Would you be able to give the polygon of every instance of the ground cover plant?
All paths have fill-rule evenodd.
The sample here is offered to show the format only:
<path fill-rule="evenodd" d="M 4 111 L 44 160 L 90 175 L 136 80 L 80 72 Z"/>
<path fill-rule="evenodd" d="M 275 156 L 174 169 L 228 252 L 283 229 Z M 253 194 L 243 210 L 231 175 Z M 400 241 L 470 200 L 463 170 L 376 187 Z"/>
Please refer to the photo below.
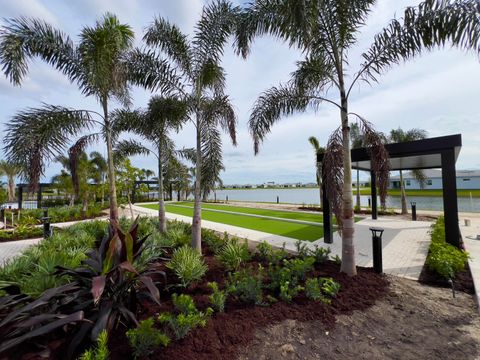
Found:
<path fill-rule="evenodd" d="M 63 248 L 63 243 L 83 254 L 83 259 L 69 269 L 64 264 L 51 278 L 62 279 L 60 286 L 74 286 L 48 302 L 48 314 L 59 310 L 64 315 L 73 314 L 69 310 L 74 307 L 90 322 L 77 325 L 70 320 L 67 326 L 48 334 L 48 338 L 40 336 L 34 342 L 49 347 L 49 338 L 62 344 L 49 352 L 52 359 L 64 358 L 73 342 L 83 348 L 93 339 L 98 338 L 104 328 L 108 330 L 108 349 L 113 359 L 125 358 L 126 354 L 139 358 L 148 354 L 168 359 L 207 358 L 212 355 L 209 351 L 194 348 L 200 344 L 192 339 L 205 332 L 205 350 L 220 338 L 228 337 L 223 348 L 215 345 L 213 359 L 235 354 L 238 344 L 246 335 L 230 328 L 230 324 L 252 328 L 287 318 L 318 318 L 332 324 L 333 313 L 364 307 L 386 291 L 385 279 L 363 269 L 356 281 L 338 273 L 338 266 L 329 261 L 317 263 L 313 256 L 295 257 L 280 249 L 274 249 L 266 243 L 260 245 L 258 250 L 248 251 L 248 256 L 235 266 L 225 266 L 217 256 L 227 244 L 237 244 L 243 247 L 243 243 L 207 230 L 202 232 L 206 240 L 202 255 L 191 249 L 207 268 L 205 274 L 186 286 L 169 263 L 169 259 L 186 247 L 169 238 L 169 232 L 173 230 L 175 239 L 180 234 L 189 235 L 190 227 L 181 223 L 171 222 L 165 235 L 158 232 L 158 219 L 142 217 L 132 229 L 132 220 L 120 219 L 120 225 L 124 233 L 112 243 L 112 235 L 103 237 L 107 232 L 107 223 L 99 221 L 77 225 L 65 231 L 67 235 L 39 244 L 33 252 L 41 257 L 45 252 Z M 339 294 L 329 296 L 318 279 L 322 299 L 331 299 L 331 305 L 326 301 L 310 300 L 307 290 L 307 282 L 311 279 L 332 278 L 341 285 Z M 130 238 L 136 238 L 136 243 L 142 243 L 142 253 L 137 253 L 138 245 L 121 250 L 117 259 L 107 260 L 114 243 L 130 243 Z M 14 354 L 40 351 L 32 345 L 9 350 Z M 140 297 L 132 308 L 131 297 L 132 291 L 151 295 Z M 84 352 L 83 357 L 95 359 L 95 347 L 101 347 L 100 343 L 91 345 L 91 354 Z M 152 274 L 153 284 L 139 280 L 146 272 Z M 65 302 L 70 306 L 50 307 L 61 299 L 74 299 Z M 30 268 L 20 259 L 19 274 Z M 31 295 L 43 300 L 38 288 Z M 15 265 L 12 261 L 9 272 L 14 275 Z M 8 271 L 4 271 L 2 280 L 8 279 Z M 22 283 L 22 291 L 32 284 Z M 160 296 L 161 303 L 156 296 L 151 297 L 152 291 Z M 371 290 L 363 291 L 367 283 Z M 348 300 L 354 294 L 356 301 Z M 151 252 L 150 248 L 156 249 L 157 253 Z M 275 279 L 273 273 L 281 274 Z M 180 344 L 187 344 L 184 350 Z"/>

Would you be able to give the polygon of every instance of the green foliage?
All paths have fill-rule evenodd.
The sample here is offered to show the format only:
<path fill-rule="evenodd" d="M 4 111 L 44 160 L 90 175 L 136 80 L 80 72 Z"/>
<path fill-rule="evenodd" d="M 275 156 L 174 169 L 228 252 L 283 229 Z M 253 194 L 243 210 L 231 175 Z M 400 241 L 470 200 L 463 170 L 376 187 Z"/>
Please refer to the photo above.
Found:
<path fill-rule="evenodd" d="M 297 253 L 300 258 L 313 257 L 315 260 L 315 264 L 319 265 L 327 261 L 331 252 L 330 248 L 325 248 L 315 245 L 313 249 L 309 248 L 306 242 L 300 240 L 296 242 L 296 249 Z"/>
<path fill-rule="evenodd" d="M 426 262 L 427 266 L 441 276 L 447 279 L 454 279 L 457 274 L 465 269 L 465 265 L 468 260 L 468 253 L 463 250 L 459 249 L 452 245 L 447 243 L 445 236 L 444 218 L 440 217 L 435 224 L 432 225 L 431 238 L 432 239 L 429 250 Z"/>
<path fill-rule="evenodd" d="M 291 302 L 295 296 L 297 296 L 299 292 L 303 290 L 303 287 L 299 285 L 294 285 L 289 282 L 290 281 L 285 281 L 280 284 L 280 290 L 279 295 L 280 299 L 287 302 Z"/>
<path fill-rule="evenodd" d="M 257 305 L 262 304 L 263 300 L 263 268 L 260 266 L 256 272 L 251 269 L 243 269 L 233 273 L 229 273 L 229 277 L 227 283 L 227 289 L 228 293 L 233 295 L 242 301 L 247 303 L 251 303 Z"/>
<path fill-rule="evenodd" d="M 224 291 L 219 290 L 218 285 L 216 282 L 211 282 L 207 284 L 212 290 L 213 291 L 211 295 L 209 295 L 209 299 L 211 304 L 212 304 L 213 309 L 218 312 L 224 312 L 226 299 L 226 292 Z"/>
<path fill-rule="evenodd" d="M 104 330 L 98 335 L 97 343 L 95 348 L 86 350 L 80 357 L 80 360 L 108 360 L 109 356 L 108 343 L 108 334 L 106 330 Z"/>
<path fill-rule="evenodd" d="M 239 243 L 238 239 L 233 238 L 225 243 L 219 252 L 217 257 L 220 262 L 225 266 L 227 270 L 234 271 L 238 270 L 242 264 L 249 260 L 250 256 L 247 243 L 246 241 L 241 244 Z"/>
<path fill-rule="evenodd" d="M 305 280 L 306 275 L 309 271 L 313 270 L 313 265 L 316 260 L 312 257 L 307 257 L 303 259 L 296 258 L 289 260 L 284 260 L 284 267 L 290 270 L 293 277 L 295 277 L 300 280 Z"/>
<path fill-rule="evenodd" d="M 178 227 L 174 227 L 170 228 L 170 226 L 167 231 L 166 237 L 169 239 L 173 247 L 179 247 L 188 246 L 190 243 L 191 237 L 190 239 L 190 234 L 186 233 L 184 228 Z"/>
<path fill-rule="evenodd" d="M 9 230 L 0 230 L 0 241 L 9 241 L 23 239 L 35 238 L 43 236 L 43 229 L 40 227 L 17 226 L 13 231 Z"/>
<path fill-rule="evenodd" d="M 151 354 L 157 347 L 162 346 L 167 347 L 170 341 L 170 338 L 159 330 L 154 328 L 154 320 L 151 316 L 150 318 L 140 321 L 138 327 L 134 329 L 131 329 L 126 332 L 126 335 L 132 348 L 134 349 L 134 358 L 140 358 L 145 357 Z"/>
<path fill-rule="evenodd" d="M 224 245 L 228 240 L 228 234 L 223 238 L 219 236 L 212 230 L 202 228 L 201 233 L 202 238 L 202 242 L 206 244 L 213 252 L 214 254 L 218 254 Z"/>
<path fill-rule="evenodd" d="M 256 245 L 256 251 L 259 258 L 263 261 L 267 261 L 270 259 L 273 252 L 273 248 L 268 242 L 264 241 Z"/>
<path fill-rule="evenodd" d="M 322 296 L 321 287 L 318 279 L 316 278 L 308 278 L 305 283 L 305 293 L 308 299 L 315 300 L 315 301 L 320 300 Z"/>
<path fill-rule="evenodd" d="M 171 261 L 167 263 L 167 267 L 173 270 L 176 275 L 179 279 L 183 287 L 188 287 L 193 282 L 201 279 L 205 274 L 208 269 L 204 262 L 201 254 L 196 250 L 188 246 L 183 246 L 183 247 L 176 249 L 173 253 Z"/>
<path fill-rule="evenodd" d="M 338 293 L 340 291 L 341 285 L 332 278 L 320 278 L 320 283 L 322 292 L 330 297 L 335 297 Z"/>
<path fill-rule="evenodd" d="M 337 265 L 341 265 L 341 263 L 342 261 L 340 256 L 336 255 L 333 258 L 332 256 L 332 261 L 334 261 Z"/>
<path fill-rule="evenodd" d="M 208 308 L 205 313 L 198 311 L 191 297 L 183 294 L 179 296 L 172 294 L 172 301 L 175 307 L 177 314 L 163 313 L 159 315 L 158 320 L 163 324 L 167 325 L 173 333 L 177 340 L 185 337 L 189 331 L 197 327 L 204 327 L 208 319 L 213 312 L 213 308 Z"/>

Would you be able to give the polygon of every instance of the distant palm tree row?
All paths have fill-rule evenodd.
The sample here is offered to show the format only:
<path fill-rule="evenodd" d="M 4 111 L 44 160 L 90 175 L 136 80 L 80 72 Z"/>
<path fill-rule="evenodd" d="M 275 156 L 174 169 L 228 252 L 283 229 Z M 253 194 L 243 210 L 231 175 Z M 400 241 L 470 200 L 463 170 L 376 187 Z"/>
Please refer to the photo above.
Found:
<path fill-rule="evenodd" d="M 382 138 L 364 118 L 349 107 L 351 98 L 360 81 L 373 82 L 392 66 L 420 55 L 424 51 L 449 45 L 478 53 L 480 48 L 480 33 L 478 0 L 460 0 L 454 1 L 428 0 L 416 7 L 407 7 L 402 20 L 392 20 L 375 38 L 370 48 L 362 54 L 363 61 L 356 71 L 350 72 L 349 50 L 357 43 L 358 33 L 370 14 L 375 0 L 340 1 L 336 0 L 256 0 L 244 8 L 234 6 L 226 0 L 219 0 L 206 5 L 191 37 L 183 34 L 177 26 L 160 16 L 147 28 L 143 38 L 146 48 L 138 49 L 133 47 L 134 34 L 129 26 L 121 23 L 113 14 L 107 14 L 92 27 L 83 27 L 77 44 L 69 36 L 40 20 L 23 18 L 7 21 L 0 34 L 0 62 L 7 77 L 13 84 L 20 85 L 27 73 L 29 60 L 37 56 L 65 75 L 85 96 L 97 99 L 100 110 L 74 109 L 51 105 L 25 110 L 15 115 L 7 126 L 5 140 L 5 151 L 9 160 L 21 165 L 25 177 L 35 186 L 44 172 L 45 165 L 67 149 L 71 139 L 77 139 L 69 151 L 70 163 L 76 164 L 87 146 L 101 138 L 105 141 L 111 221 L 118 221 L 114 149 L 136 145 L 119 141 L 121 132 L 135 133 L 147 141 L 142 150 L 155 154 L 159 161 L 159 187 L 162 182 L 163 159 L 171 154 L 193 159 L 195 164 L 194 209 L 192 224 L 192 246 L 201 250 L 201 198 L 219 179 L 219 173 L 223 169 L 221 131 L 227 132 L 235 146 L 236 142 L 236 114 L 226 92 L 226 71 L 221 65 L 225 47 L 232 35 L 236 52 L 245 58 L 250 54 L 252 44 L 257 37 L 269 34 L 284 40 L 305 58 L 297 64 L 290 81 L 265 91 L 254 104 L 248 123 L 256 153 L 275 123 L 285 116 L 326 105 L 334 106 L 339 112 L 340 124 L 327 143 L 322 171 L 327 180 L 326 192 L 342 230 L 342 271 L 355 276 L 353 208 L 349 117 L 356 117 L 366 146 L 371 149 L 373 168 L 379 182 L 381 199 L 384 204 L 388 179 L 388 161 Z M 195 125 L 194 149 L 176 150 L 169 140 L 168 131 L 177 131 L 186 120 Z M 141 86 L 155 94 L 147 110 L 129 111 L 131 85 Z M 124 109 L 111 111 L 111 100 L 116 100 Z M 161 199 L 159 215 L 163 218 L 163 207 Z"/>

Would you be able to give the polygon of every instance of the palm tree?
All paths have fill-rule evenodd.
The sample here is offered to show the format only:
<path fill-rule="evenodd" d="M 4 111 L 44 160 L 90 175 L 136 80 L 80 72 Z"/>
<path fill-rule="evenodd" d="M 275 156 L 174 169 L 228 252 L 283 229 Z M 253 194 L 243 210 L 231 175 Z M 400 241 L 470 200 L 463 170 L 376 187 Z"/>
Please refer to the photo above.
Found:
<path fill-rule="evenodd" d="M 415 128 L 405 131 L 400 128 L 396 129 L 391 130 L 389 139 L 391 143 L 396 143 L 405 142 L 423 139 L 427 138 L 427 131 L 420 129 Z M 401 213 L 404 215 L 408 214 L 408 210 L 404 183 L 402 170 L 400 170 L 400 179 L 401 201 Z M 421 188 L 425 186 L 426 177 L 423 171 L 418 169 L 411 170 L 411 172 L 414 177 L 419 183 Z"/>
<path fill-rule="evenodd" d="M 325 148 L 321 147 L 319 142 L 317 138 L 315 136 L 311 136 L 308 140 L 314 149 L 315 153 L 316 173 L 316 180 L 319 187 L 320 203 L 319 201 L 320 207 L 321 208 L 323 208 L 323 202 L 322 175 L 323 177 L 322 170 L 322 162 L 317 161 L 317 158 L 319 154 L 324 154 L 325 152 Z"/>
<path fill-rule="evenodd" d="M 21 170 L 19 165 L 8 161 L 2 160 L 0 163 L 0 175 L 4 174 L 7 178 L 7 194 L 9 203 L 15 201 L 15 178 L 20 174 Z"/>
<path fill-rule="evenodd" d="M 100 193 L 102 208 L 105 200 L 105 182 L 106 176 L 108 169 L 107 162 L 103 155 L 97 151 L 90 152 L 90 160 L 93 166 L 94 172 L 92 177 L 94 181 L 100 188 Z"/>
<path fill-rule="evenodd" d="M 163 168 L 174 154 L 174 143 L 170 136 L 171 131 L 178 132 L 183 124 L 187 119 L 188 109 L 186 102 L 173 97 L 163 97 L 153 96 L 149 102 L 147 112 L 137 111 L 132 112 L 124 111 L 120 111 L 115 114 L 117 125 L 126 131 L 134 132 L 139 135 L 148 142 L 152 143 L 155 150 L 152 150 L 146 146 L 131 140 L 125 140 L 118 143 L 116 147 L 117 152 L 128 156 L 138 154 L 152 154 L 157 158 L 158 168 L 159 224 L 159 229 L 162 233 L 166 232 L 166 224 L 164 194 Z"/>
<path fill-rule="evenodd" d="M 109 186 L 110 214 L 111 221 L 118 221 L 115 175 L 113 159 L 113 125 L 109 115 L 109 101 L 114 99 L 124 106 L 130 104 L 129 79 L 141 72 L 146 76 L 141 66 L 149 66 L 141 61 L 147 61 L 141 52 L 132 48 L 134 34 L 129 25 L 120 23 L 116 16 L 107 13 L 94 27 L 85 27 L 81 30 L 79 43 L 75 44 L 67 35 L 41 20 L 25 18 L 9 20 L 0 32 L 0 63 L 5 74 L 13 84 L 19 85 L 28 71 L 28 61 L 37 56 L 61 72 L 73 83 L 77 84 L 82 94 L 95 97 L 101 107 L 101 111 L 77 110 L 54 106 L 44 106 L 43 108 L 27 110 L 14 117 L 13 122 L 7 126 L 6 151 L 9 159 L 18 160 L 22 165 L 33 187 L 37 186 L 39 178 L 43 174 L 45 163 L 63 151 L 69 139 L 74 138 L 84 131 L 100 125 L 100 132 L 81 137 L 76 147 L 77 153 L 100 135 L 105 139 L 107 150 L 107 162 Z M 156 79 L 157 86 L 166 89 L 165 81 L 170 83 L 171 79 L 166 80 L 167 68 L 161 64 Z M 100 118 L 94 121 L 93 116 Z"/>
<path fill-rule="evenodd" d="M 156 18 L 154 22 L 147 30 L 144 39 L 148 45 L 156 47 L 174 63 L 182 73 L 184 89 L 179 89 L 189 104 L 189 109 L 196 131 L 196 174 L 194 195 L 195 199 L 194 212 L 192 223 L 192 246 L 201 252 L 201 208 L 202 180 L 207 174 L 208 169 L 202 166 L 202 150 L 207 147 L 221 155 L 221 141 L 218 126 L 230 134 L 234 146 L 236 142 L 236 116 L 228 96 L 224 94 L 226 74 L 220 63 L 226 43 L 236 24 L 238 9 L 225 0 L 219 0 L 204 7 L 201 18 L 197 24 L 192 41 L 188 40 L 187 36 L 182 33 L 177 26 L 170 24 L 165 18 Z M 153 75 L 148 77 L 142 76 L 138 82 L 146 87 L 152 88 L 156 87 L 156 79 Z"/>
<path fill-rule="evenodd" d="M 250 116 L 249 125 L 257 151 L 260 143 L 270 131 L 273 124 L 283 116 L 305 111 L 310 107 L 315 109 L 325 103 L 338 108 L 341 125 L 330 137 L 324 161 L 327 178 L 327 192 L 337 219 L 342 227 L 342 260 L 341 271 L 352 276 L 356 274 L 355 255 L 349 115 L 358 116 L 366 141 L 372 152 L 372 165 L 378 179 L 382 204 L 384 206 L 388 179 L 388 163 L 385 159 L 386 153 L 379 138 L 364 119 L 350 110 L 349 105 L 353 90 L 360 80 L 371 82 L 395 64 L 420 55 L 422 51 L 442 47 L 447 43 L 459 48 L 477 52 L 480 47 L 480 29 L 478 0 L 459 0 L 454 2 L 441 0 L 428 0 L 416 7 L 406 8 L 403 20 L 393 20 L 375 37 L 372 45 L 362 56 L 363 62 L 357 72 L 350 77 L 348 71 L 353 59 L 348 59 L 349 50 L 357 43 L 357 35 L 370 13 L 375 1 L 369 0 L 339 1 L 335 0 L 316 1 L 312 0 L 255 0 L 243 13 L 237 29 L 236 42 L 238 51 L 244 57 L 248 56 L 251 44 L 257 35 L 270 34 L 277 36 L 298 48 L 305 54 L 305 59 L 299 62 L 290 82 L 267 90 L 257 100 Z M 336 98 L 332 98 L 332 89 L 336 90 Z"/>

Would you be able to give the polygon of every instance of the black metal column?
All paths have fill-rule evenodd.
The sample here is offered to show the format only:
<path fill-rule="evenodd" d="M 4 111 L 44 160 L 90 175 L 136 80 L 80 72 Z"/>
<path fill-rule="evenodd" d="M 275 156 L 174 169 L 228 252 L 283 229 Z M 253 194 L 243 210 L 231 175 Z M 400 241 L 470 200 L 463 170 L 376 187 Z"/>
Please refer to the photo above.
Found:
<path fill-rule="evenodd" d="M 37 209 L 43 208 L 42 207 L 42 186 L 40 185 L 38 186 L 37 195 Z"/>
<path fill-rule="evenodd" d="M 332 217 L 330 204 L 326 194 L 325 186 L 325 182 L 323 180 L 322 189 L 322 200 L 323 204 L 322 209 L 323 213 L 324 241 L 326 243 L 333 243 Z"/>
<path fill-rule="evenodd" d="M 378 217 L 377 198 L 377 184 L 375 172 L 371 171 L 371 200 L 372 204 L 371 207 L 372 215 L 372 219 L 377 219 Z"/>
<path fill-rule="evenodd" d="M 442 172 L 443 200 L 445 223 L 445 229 L 446 241 L 451 244 L 458 247 L 460 246 L 460 234 L 458 220 L 457 190 L 456 183 L 455 156 L 454 149 L 443 150 L 441 154 Z"/>
<path fill-rule="evenodd" d="M 18 209 L 22 210 L 23 198 L 23 188 L 24 187 L 20 186 L 18 188 Z"/>

